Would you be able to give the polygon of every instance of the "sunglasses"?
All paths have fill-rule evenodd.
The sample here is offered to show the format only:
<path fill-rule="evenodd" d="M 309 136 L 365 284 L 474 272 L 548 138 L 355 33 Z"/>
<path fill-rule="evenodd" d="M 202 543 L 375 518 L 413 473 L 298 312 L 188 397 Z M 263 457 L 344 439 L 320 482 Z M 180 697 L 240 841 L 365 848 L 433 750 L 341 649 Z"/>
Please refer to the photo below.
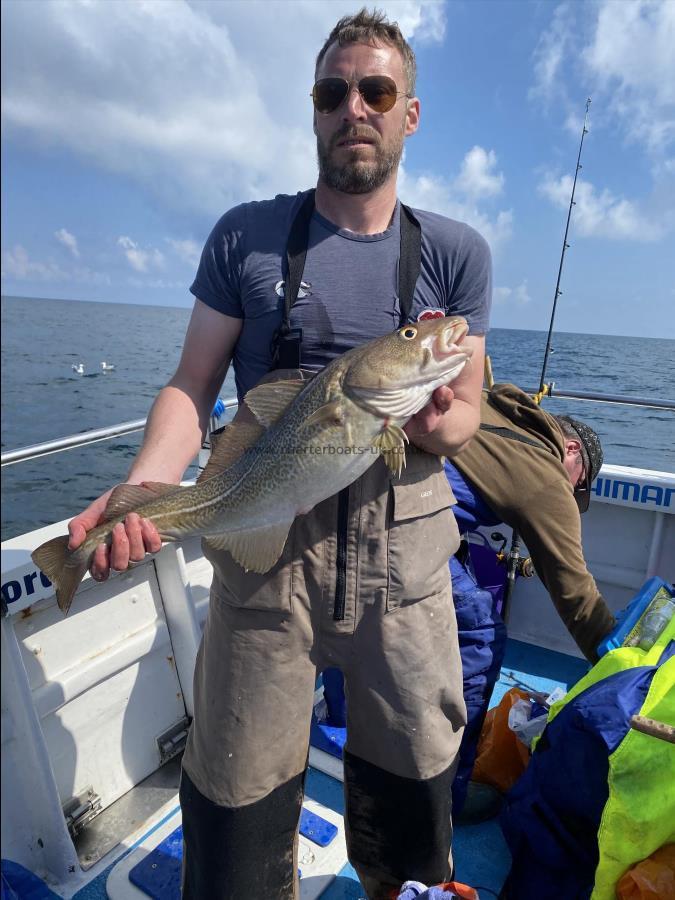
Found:
<path fill-rule="evenodd" d="M 407 92 L 398 92 L 396 83 L 392 78 L 382 75 L 363 76 L 358 82 L 352 82 L 340 77 L 328 77 L 320 79 L 316 82 L 311 93 L 315 109 L 320 113 L 326 115 L 331 113 L 338 109 L 350 93 L 352 86 L 356 86 L 363 101 L 374 111 L 378 113 L 384 113 L 392 109 L 400 96 L 410 97 Z"/>

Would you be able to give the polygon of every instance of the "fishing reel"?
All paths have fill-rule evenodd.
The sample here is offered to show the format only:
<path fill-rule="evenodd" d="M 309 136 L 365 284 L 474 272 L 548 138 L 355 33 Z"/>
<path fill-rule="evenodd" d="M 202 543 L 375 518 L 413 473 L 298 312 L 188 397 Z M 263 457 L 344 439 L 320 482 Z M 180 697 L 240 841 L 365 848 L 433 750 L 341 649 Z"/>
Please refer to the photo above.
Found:
<path fill-rule="evenodd" d="M 506 546 L 508 542 L 508 538 L 500 532 L 492 532 L 491 539 L 497 542 L 501 542 L 501 546 L 496 550 L 496 557 L 499 564 L 505 567 L 516 575 L 528 578 L 534 576 L 534 569 L 532 561 L 530 556 L 524 558 L 520 556 L 520 542 L 512 542 L 510 550 L 506 552 Z"/>

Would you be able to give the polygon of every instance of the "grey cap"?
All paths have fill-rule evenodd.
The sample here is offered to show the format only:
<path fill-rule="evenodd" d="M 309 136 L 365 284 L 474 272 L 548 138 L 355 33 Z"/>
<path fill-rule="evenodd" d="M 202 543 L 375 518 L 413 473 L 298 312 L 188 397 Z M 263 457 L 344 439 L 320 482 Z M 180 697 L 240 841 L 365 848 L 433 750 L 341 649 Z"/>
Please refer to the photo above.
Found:
<path fill-rule="evenodd" d="M 586 476 L 584 484 L 579 488 L 575 489 L 575 496 L 580 512 L 585 512 L 590 502 L 590 491 L 592 483 L 598 475 L 603 462 L 603 454 L 600 440 L 597 434 L 591 427 L 584 423 L 567 416 L 555 416 L 558 420 L 570 427 L 578 436 L 581 446 L 581 453 Z"/>

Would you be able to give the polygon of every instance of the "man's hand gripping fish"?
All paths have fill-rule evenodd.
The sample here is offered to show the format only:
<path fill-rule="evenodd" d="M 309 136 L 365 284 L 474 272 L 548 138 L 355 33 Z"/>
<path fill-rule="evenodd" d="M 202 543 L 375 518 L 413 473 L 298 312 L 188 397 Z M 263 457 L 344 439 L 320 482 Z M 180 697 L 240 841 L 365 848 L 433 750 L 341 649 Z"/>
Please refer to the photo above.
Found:
<path fill-rule="evenodd" d="M 287 380 L 262 382 L 245 396 L 245 406 L 254 414 L 255 422 L 235 421 L 222 434 L 198 483 L 189 487 L 149 482 L 139 485 L 120 484 L 111 494 L 103 523 L 91 530 L 82 544 L 74 551 L 68 550 L 68 535 L 52 539 L 33 551 L 32 559 L 54 584 L 59 607 L 65 614 L 99 544 L 111 544 L 113 527 L 133 511 L 153 522 L 163 541 L 171 541 L 201 533 L 215 548 L 226 549 L 243 568 L 261 573 L 268 571 L 281 556 L 293 519 L 361 477 L 381 453 L 390 469 L 398 476 L 404 466 L 406 437 L 402 427 L 428 403 L 435 389 L 451 382 L 460 374 L 472 351 L 459 345 L 469 328 L 461 316 L 414 323 L 346 352 L 309 380 L 294 371 Z"/>

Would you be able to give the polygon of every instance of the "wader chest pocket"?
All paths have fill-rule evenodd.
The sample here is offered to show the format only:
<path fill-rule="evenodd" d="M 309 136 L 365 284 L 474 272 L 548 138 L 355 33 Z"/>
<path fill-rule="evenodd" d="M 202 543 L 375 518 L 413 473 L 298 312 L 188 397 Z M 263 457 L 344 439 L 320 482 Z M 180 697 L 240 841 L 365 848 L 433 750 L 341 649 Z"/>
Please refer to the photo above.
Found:
<path fill-rule="evenodd" d="M 456 551 L 459 545 L 459 534 L 451 506 L 456 502 L 439 459 L 427 456 L 426 465 L 417 464 L 404 471 L 400 479 L 392 479 L 390 498 L 390 514 L 388 534 L 388 583 L 387 610 L 395 609 L 403 603 L 425 598 L 441 591 L 447 586 L 449 579 L 448 560 Z"/>
<path fill-rule="evenodd" d="M 235 562 L 227 551 L 216 550 L 203 543 L 204 554 L 214 566 L 213 593 L 222 601 L 232 606 L 254 610 L 288 613 L 292 612 L 292 562 L 293 530 L 292 528 L 282 555 L 273 568 L 266 573 L 261 574 L 245 570 Z"/>

